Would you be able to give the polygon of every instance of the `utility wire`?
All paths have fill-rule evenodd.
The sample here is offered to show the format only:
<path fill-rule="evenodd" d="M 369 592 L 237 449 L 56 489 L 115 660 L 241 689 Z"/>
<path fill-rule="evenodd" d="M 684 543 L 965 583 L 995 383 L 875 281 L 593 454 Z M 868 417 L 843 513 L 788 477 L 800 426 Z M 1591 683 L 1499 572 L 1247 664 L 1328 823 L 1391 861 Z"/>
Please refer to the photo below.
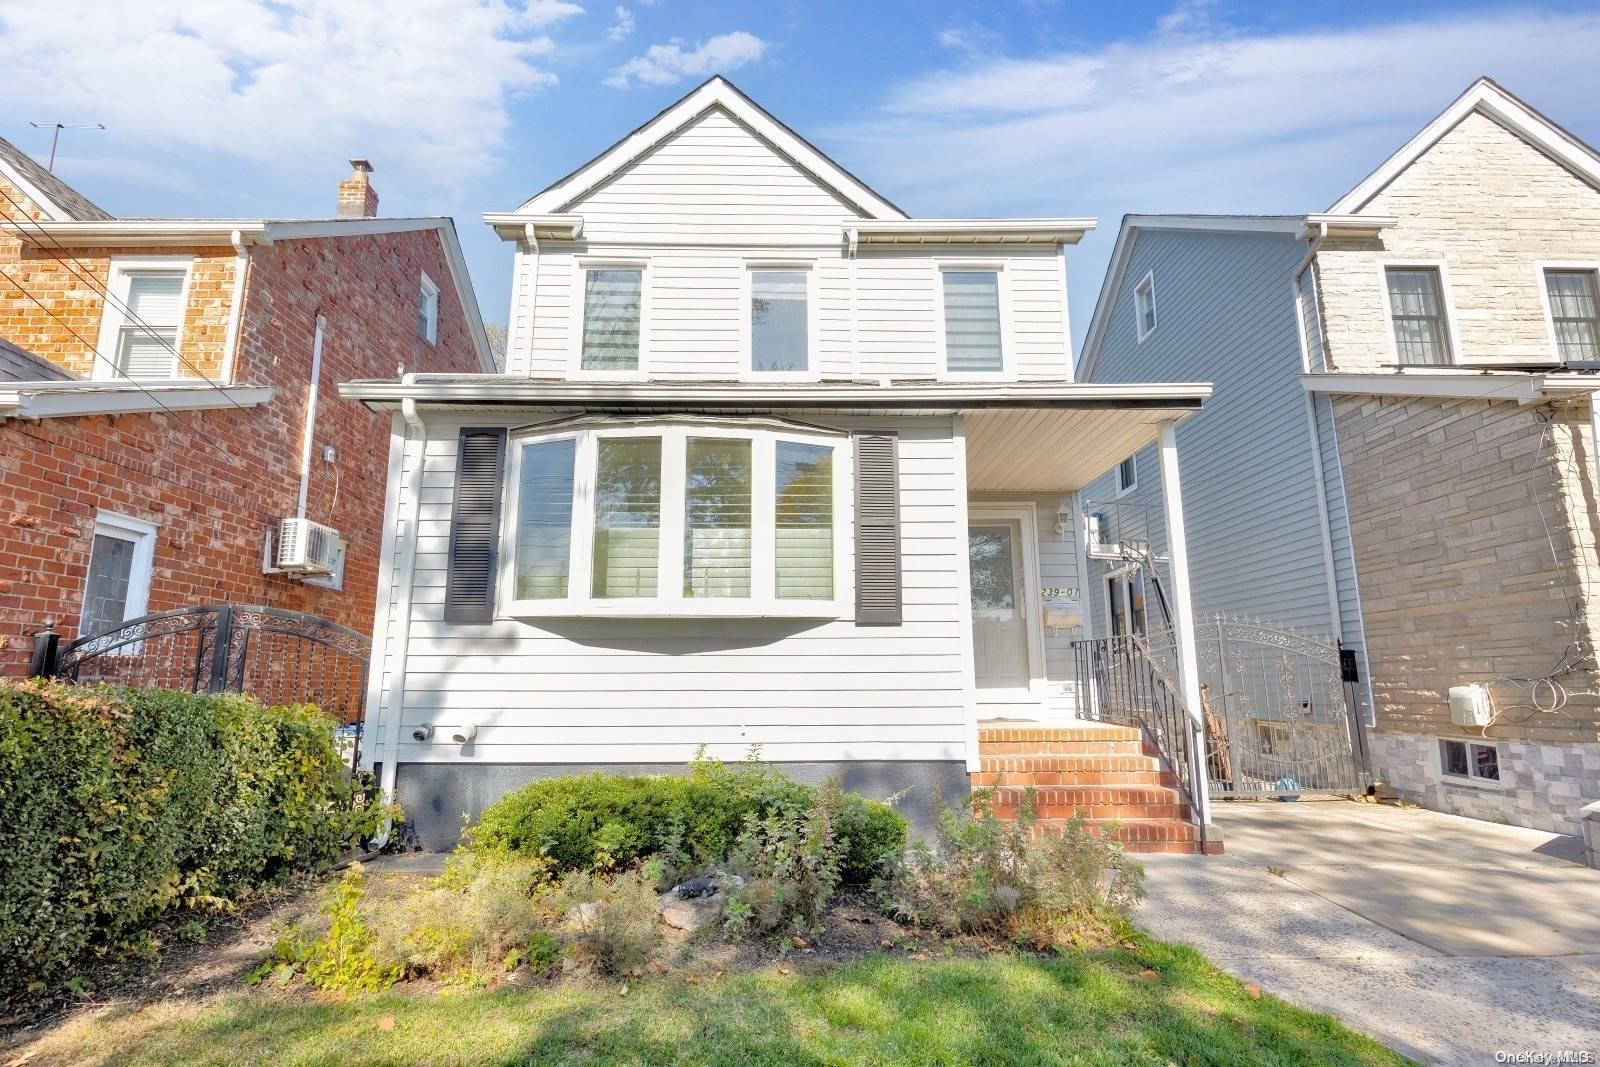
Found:
<path fill-rule="evenodd" d="M 92 354 L 106 363 L 116 373 L 123 376 L 132 385 L 168 414 L 176 416 L 178 413 L 164 404 L 158 397 L 137 380 L 126 374 L 114 361 L 102 354 L 53 310 L 1 267 L 0 275 L 17 288 L 51 317 L 57 320 L 68 333 L 85 345 Z M 199 435 L 214 448 L 218 447 L 217 443 L 201 431 Z"/>
<path fill-rule="evenodd" d="M 78 270 L 64 263 L 69 274 L 86 284 L 139 329 L 159 343 L 179 362 L 226 399 L 233 407 L 242 412 L 247 410 L 227 394 L 226 390 L 183 356 L 173 344 L 160 335 L 125 303 L 111 293 L 109 286 L 102 283 L 90 272 L 88 268 L 36 221 L 29 217 L 24 207 L 0 186 L 0 195 L 17 209 L 25 224 L 32 224 L 40 235 L 69 260 Z M 235 278 L 235 285 L 243 285 L 243 278 Z"/>

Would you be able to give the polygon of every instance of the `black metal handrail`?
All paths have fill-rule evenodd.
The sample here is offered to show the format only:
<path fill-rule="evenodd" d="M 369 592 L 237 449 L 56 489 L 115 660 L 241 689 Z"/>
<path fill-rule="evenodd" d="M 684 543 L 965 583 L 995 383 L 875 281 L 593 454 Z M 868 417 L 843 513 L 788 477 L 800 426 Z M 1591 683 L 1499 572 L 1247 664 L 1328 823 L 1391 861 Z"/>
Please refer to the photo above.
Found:
<path fill-rule="evenodd" d="M 1205 824 L 1197 799 L 1206 785 L 1196 757 L 1204 739 L 1178 688 L 1157 663 L 1142 637 L 1135 635 L 1072 642 L 1080 690 L 1078 707 L 1091 719 L 1139 728 L 1146 742 L 1157 751 L 1165 768 L 1172 774 L 1204 841 Z"/>

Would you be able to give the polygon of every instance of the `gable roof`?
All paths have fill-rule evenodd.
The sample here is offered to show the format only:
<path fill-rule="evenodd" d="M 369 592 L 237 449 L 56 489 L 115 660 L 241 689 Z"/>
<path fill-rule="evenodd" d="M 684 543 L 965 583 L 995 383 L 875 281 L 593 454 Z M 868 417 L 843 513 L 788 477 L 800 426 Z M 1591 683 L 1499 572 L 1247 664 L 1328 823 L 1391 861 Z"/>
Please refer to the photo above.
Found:
<path fill-rule="evenodd" d="M 594 158 L 533 196 L 516 209 L 518 215 L 554 215 L 563 213 L 574 202 L 615 175 L 711 109 L 721 109 L 745 125 L 824 186 L 872 220 L 904 220 L 909 216 L 816 148 L 720 75 L 710 78 Z"/>
<path fill-rule="evenodd" d="M 1297 237 L 1305 225 L 1307 215 L 1210 215 L 1188 214 L 1142 215 L 1129 214 L 1123 217 L 1075 370 L 1075 381 L 1089 381 L 1117 294 L 1121 287 L 1137 236 L 1142 230 L 1203 231 L 1242 234 L 1278 234 Z"/>
<path fill-rule="evenodd" d="M 0 337 L 0 382 L 30 382 L 71 380 L 72 376 L 45 359 Z"/>
<path fill-rule="evenodd" d="M 1430 149 L 1470 114 L 1482 114 L 1518 135 L 1596 188 L 1600 188 L 1600 153 L 1489 78 L 1481 76 L 1415 136 L 1330 207 L 1331 213 L 1347 213 L 1360 211 L 1401 173 Z"/>
<path fill-rule="evenodd" d="M 29 155 L 7 140 L 0 138 L 0 172 L 22 191 L 37 207 L 54 221 L 104 221 L 114 217 L 33 160 Z"/>

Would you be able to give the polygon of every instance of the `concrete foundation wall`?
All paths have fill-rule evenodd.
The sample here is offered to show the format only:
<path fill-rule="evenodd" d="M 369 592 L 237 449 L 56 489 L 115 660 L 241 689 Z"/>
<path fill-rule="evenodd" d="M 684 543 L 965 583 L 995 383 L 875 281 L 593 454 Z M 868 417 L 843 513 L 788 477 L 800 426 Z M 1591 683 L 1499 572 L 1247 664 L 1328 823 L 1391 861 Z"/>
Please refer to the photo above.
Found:
<path fill-rule="evenodd" d="M 624 764 L 485 764 L 401 763 L 398 768 L 396 794 L 423 847 L 436 852 L 454 847 L 463 828 L 499 797 L 535 780 L 597 772 L 621 774 L 683 774 L 688 768 L 682 764 L 652 763 Z M 899 795 L 894 807 L 911 823 L 913 836 L 931 833 L 941 803 L 958 803 L 969 794 L 969 778 L 963 761 L 843 761 L 839 762 L 775 762 L 770 765 L 803 783 L 816 784 L 837 776 L 845 789 L 880 801 Z"/>

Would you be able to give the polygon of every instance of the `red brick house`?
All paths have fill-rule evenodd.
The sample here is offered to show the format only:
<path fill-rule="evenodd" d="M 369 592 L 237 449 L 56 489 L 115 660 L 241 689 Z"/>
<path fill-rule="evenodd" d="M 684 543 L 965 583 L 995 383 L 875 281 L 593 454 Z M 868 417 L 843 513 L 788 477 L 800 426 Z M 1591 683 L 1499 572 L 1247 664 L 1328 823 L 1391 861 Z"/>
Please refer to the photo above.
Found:
<path fill-rule="evenodd" d="M 377 199 L 364 161 L 340 187 L 337 217 L 314 220 L 117 219 L 98 207 L 0 139 L 0 674 L 24 671 L 35 631 L 52 621 L 64 640 L 147 613 L 217 602 L 262 604 L 318 614 L 368 634 L 372 625 L 388 467 L 390 420 L 337 396 L 335 382 L 405 373 L 493 371 L 494 365 L 452 222 L 446 218 L 376 218 Z M 299 516 L 338 531 L 322 573 L 285 573 L 273 548 L 285 518 Z"/>

